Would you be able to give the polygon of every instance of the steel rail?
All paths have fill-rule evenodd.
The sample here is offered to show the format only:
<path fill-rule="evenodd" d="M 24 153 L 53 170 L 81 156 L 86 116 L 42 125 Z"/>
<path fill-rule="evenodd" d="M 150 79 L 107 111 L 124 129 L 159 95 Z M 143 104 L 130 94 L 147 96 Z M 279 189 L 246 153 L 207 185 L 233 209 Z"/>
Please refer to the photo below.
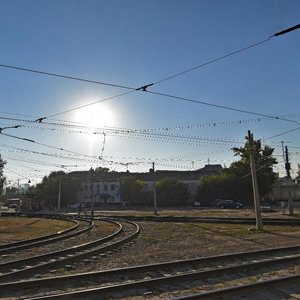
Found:
<path fill-rule="evenodd" d="M 198 216 L 193 217 L 181 216 L 133 216 L 119 215 L 118 217 L 126 220 L 139 221 L 144 221 L 167 222 L 182 222 L 189 223 L 187 222 L 212 223 L 235 224 L 255 225 L 256 219 L 254 218 L 242 218 L 220 217 L 196 217 Z M 289 219 L 267 218 L 263 218 L 264 225 L 281 226 L 300 226 L 300 219 Z M 111 215 L 107 215 L 106 218 L 113 218 L 116 216 Z"/>
<path fill-rule="evenodd" d="M 140 229 L 138 225 L 132 222 L 128 221 L 123 221 L 134 225 L 135 229 L 134 233 L 129 236 L 117 241 L 107 245 L 101 246 L 104 243 L 114 238 L 120 234 L 123 230 L 123 226 L 118 222 L 114 220 L 105 219 L 104 221 L 110 222 L 118 225 L 119 226 L 117 231 L 110 235 L 92 242 L 86 243 L 59 251 L 57 251 L 42 255 L 40 255 L 22 260 L 15 261 L 8 263 L 0 264 L 0 268 L 11 268 L 16 267 L 20 268 L 7 273 L 2 273 L 0 276 L 0 282 L 7 280 L 14 279 L 19 276 L 34 274 L 35 271 L 48 269 L 49 267 L 53 267 L 74 261 L 81 261 L 83 258 L 91 256 L 97 253 L 110 250 L 118 247 L 134 238 L 138 234 Z M 31 266 L 25 265 L 33 262 L 33 261 L 38 264 Z M 55 259 L 52 257 L 56 257 Z"/>
<path fill-rule="evenodd" d="M 48 293 L 41 296 L 26 297 L 26 299 L 36 300 L 39 299 L 86 299 L 97 296 L 97 299 L 102 299 L 109 296 L 109 297 L 114 298 L 112 293 L 121 292 L 126 295 L 130 290 L 131 295 L 140 296 L 142 295 L 144 290 L 149 290 L 149 288 L 156 290 L 162 288 L 166 285 L 170 285 L 181 284 L 185 282 L 191 283 L 194 280 L 199 280 L 219 275 L 230 274 L 247 269 L 252 268 L 257 268 L 259 266 L 264 267 L 268 264 L 274 264 L 274 261 L 266 261 L 244 264 L 240 265 L 214 269 L 203 271 L 192 271 L 174 275 L 169 275 L 148 279 L 131 279 L 130 282 L 113 284 L 94 288 L 83 289 L 75 291 L 52 294 L 52 295 Z M 289 279 L 294 278 L 300 278 L 300 273 L 299 275 L 289 276 Z M 211 299 L 212 293 L 210 291 L 209 297 L 204 299 Z M 286 277 L 280 279 L 286 281 Z M 299 260 L 300 256 L 298 255 L 297 259 Z M 190 298 L 194 300 L 199 298 Z M 279 258 L 276 262 L 280 262 Z M 235 290 L 239 290 L 237 286 Z M 215 291 L 216 295 L 219 291 Z M 246 283 L 245 288 L 248 286 Z M 285 261 L 288 258 L 284 258 Z M 132 292 L 133 289 L 135 293 Z"/>
<path fill-rule="evenodd" d="M 81 222 L 85 222 L 90 225 L 86 227 L 77 231 L 75 231 L 80 225 L 79 221 L 73 220 L 68 220 L 76 223 L 76 225 L 66 230 L 58 232 L 54 234 L 44 236 L 36 238 L 8 244 L 4 245 L 7 247 L 0 248 L 0 255 L 2 255 L 6 253 L 10 253 L 16 252 L 22 250 L 28 249 L 39 246 L 45 245 L 62 240 L 68 239 L 79 235 L 91 230 L 94 226 L 93 222 L 89 220 L 80 220 Z"/>
<path fill-rule="evenodd" d="M 241 253 L 245 256 L 252 255 L 247 258 L 248 262 L 229 266 L 221 268 L 219 267 L 208 270 L 200 271 L 194 269 L 200 268 L 194 264 L 212 262 L 212 260 L 221 261 L 224 265 L 224 258 L 227 259 L 228 255 L 219 256 L 180 261 L 176 261 L 157 264 L 139 266 L 120 269 L 116 269 L 105 271 L 76 274 L 72 275 L 25 281 L 0 284 L 0 290 L 3 294 L 6 291 L 20 292 L 20 290 L 26 290 L 38 287 L 42 289 L 53 286 L 57 288 L 61 287 L 63 288 L 71 283 L 80 286 L 83 281 L 84 285 L 89 280 L 95 281 L 106 280 L 110 277 L 118 276 L 124 280 L 124 276 L 130 275 L 132 282 L 134 279 L 136 286 L 147 284 L 165 283 L 165 281 L 173 280 L 176 281 L 197 278 L 197 279 L 210 277 L 225 273 L 227 274 L 251 268 L 263 267 L 276 264 L 290 262 L 296 260 L 300 260 L 300 254 L 294 255 L 289 254 L 275 259 L 269 258 L 267 259 L 263 258 L 259 261 L 252 261 L 255 257 L 257 260 L 257 251 Z M 120 283 L 112 285 L 105 290 L 101 287 L 98 291 L 107 293 L 112 290 L 119 289 Z M 158 276 L 155 278 L 144 280 L 144 273 L 149 274 L 150 271 L 153 276 Z M 131 288 L 133 287 L 133 282 L 129 286 L 121 285 L 122 289 Z M 178 269 L 179 267 L 182 274 L 172 276 L 171 273 L 179 273 Z M 94 292 L 89 290 L 88 288 L 87 293 L 98 293 L 97 288 Z M 161 274 L 166 274 L 169 274 L 160 278 Z M 74 296 L 77 292 L 73 292 L 70 295 Z M 234 255 L 230 255 L 231 259 L 235 258 Z M 77 293 L 84 294 L 82 290 Z M 172 267 L 175 271 L 169 271 Z M 187 268 L 187 270 L 183 270 L 183 268 Z"/>
<path fill-rule="evenodd" d="M 75 225 L 70 228 L 52 234 L 40 236 L 38 237 L 26 240 L 19 241 L 11 243 L 4 244 L 0 245 L 0 253 L 4 252 L 6 249 L 15 248 L 30 243 L 32 243 L 48 239 L 56 237 L 74 230 L 78 228 L 79 227 L 79 223 L 75 220 L 68 217 L 67 217 L 63 219 L 63 220 L 75 223 Z M 30 216 L 32 218 L 44 218 L 44 215 L 43 217 L 35 215 L 36 216 Z M 22 213 L 21 217 L 28 217 L 29 219 L 29 216 L 23 214 Z M 60 215 L 59 219 L 58 217 L 55 219 L 60 220 L 62 219 Z"/>
<path fill-rule="evenodd" d="M 300 280 L 300 274 L 296 274 L 287 276 L 279 278 L 271 279 L 260 281 L 253 283 L 245 284 L 233 287 L 224 288 L 200 293 L 196 293 L 189 295 L 177 297 L 173 298 L 173 300 L 192 300 L 196 299 L 205 300 L 211 300 L 216 298 L 220 300 L 223 299 L 231 299 L 227 297 L 236 295 L 236 294 L 252 290 L 259 292 L 260 289 L 272 287 L 276 286 L 277 288 L 281 284 L 288 283 L 292 283 Z"/>

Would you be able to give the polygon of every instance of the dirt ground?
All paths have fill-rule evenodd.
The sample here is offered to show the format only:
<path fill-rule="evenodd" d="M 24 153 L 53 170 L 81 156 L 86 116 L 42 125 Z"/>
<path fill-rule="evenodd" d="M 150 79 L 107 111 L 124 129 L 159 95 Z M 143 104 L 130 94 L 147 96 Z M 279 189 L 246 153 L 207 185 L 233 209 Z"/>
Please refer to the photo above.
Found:
<path fill-rule="evenodd" d="M 39 218 L 7 217 L 2 216 L 0 219 L 0 245 L 15 242 L 17 241 L 30 239 L 46 235 L 53 234 L 59 231 L 65 230 L 75 225 L 74 223 L 66 222 L 68 221 L 59 220 L 43 219 Z"/>

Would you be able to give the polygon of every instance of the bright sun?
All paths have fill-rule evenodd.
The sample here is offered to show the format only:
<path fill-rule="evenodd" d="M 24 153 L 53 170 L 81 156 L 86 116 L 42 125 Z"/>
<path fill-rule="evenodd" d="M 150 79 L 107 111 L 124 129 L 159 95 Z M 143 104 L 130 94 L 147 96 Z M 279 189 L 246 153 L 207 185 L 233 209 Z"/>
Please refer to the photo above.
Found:
<path fill-rule="evenodd" d="M 113 126 L 114 121 L 114 117 L 112 111 L 107 106 L 101 105 L 102 106 L 96 105 L 90 105 L 92 106 L 87 106 L 78 110 L 76 113 L 75 118 L 76 121 L 82 123 L 87 126 L 94 128 L 102 126 Z"/>

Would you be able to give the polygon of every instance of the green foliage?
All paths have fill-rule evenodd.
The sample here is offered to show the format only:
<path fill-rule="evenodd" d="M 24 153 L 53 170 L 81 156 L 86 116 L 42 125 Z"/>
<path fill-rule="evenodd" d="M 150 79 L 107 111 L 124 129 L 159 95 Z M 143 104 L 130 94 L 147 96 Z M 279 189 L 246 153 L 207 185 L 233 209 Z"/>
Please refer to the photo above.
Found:
<path fill-rule="evenodd" d="M 73 176 L 62 171 L 52 172 L 47 176 L 44 177 L 41 183 L 37 184 L 37 186 L 32 188 L 29 192 L 36 195 L 40 201 L 45 201 L 49 207 L 56 207 L 58 198 L 59 188 L 59 180 L 61 183 L 61 207 L 66 207 L 69 203 L 74 201 L 75 196 L 80 187 L 80 182 L 79 178 Z"/>
<path fill-rule="evenodd" d="M 2 197 L 3 191 L 3 187 L 6 182 L 6 178 L 2 175 L 0 177 L 0 200 L 2 203 L 1 198 L 3 201 L 4 197 Z"/>
<path fill-rule="evenodd" d="M 126 176 L 121 178 L 121 191 L 120 189 L 122 201 L 128 204 L 136 205 L 139 204 L 146 204 L 145 202 L 146 194 L 147 193 L 143 192 L 144 182 L 141 180 L 139 180 L 132 176 Z"/>
<path fill-rule="evenodd" d="M 108 168 L 99 167 L 95 168 L 95 173 L 98 174 L 105 174 L 109 172 L 110 171 L 109 168 Z"/>
<path fill-rule="evenodd" d="M 169 206 L 182 205 L 186 205 L 189 197 L 189 193 L 187 184 L 177 181 L 179 180 L 173 179 L 164 179 L 157 181 L 156 185 L 157 191 L 157 197 L 158 205 L 161 206 Z"/>
<path fill-rule="evenodd" d="M 253 196 L 252 183 L 250 160 L 250 144 L 247 136 L 244 147 L 236 147 L 232 148 L 235 156 L 240 156 L 240 160 L 232 163 L 229 168 L 224 168 L 219 175 L 211 175 L 200 177 L 200 187 L 198 193 L 198 198 L 202 205 L 208 205 L 213 204 L 218 199 L 232 199 L 244 203 L 252 203 Z M 273 165 L 277 164 L 276 159 L 272 157 L 274 149 L 266 145 L 263 148 L 260 140 L 253 140 L 253 155 L 255 161 L 259 193 L 262 197 L 270 191 L 277 174 L 273 173 Z"/>

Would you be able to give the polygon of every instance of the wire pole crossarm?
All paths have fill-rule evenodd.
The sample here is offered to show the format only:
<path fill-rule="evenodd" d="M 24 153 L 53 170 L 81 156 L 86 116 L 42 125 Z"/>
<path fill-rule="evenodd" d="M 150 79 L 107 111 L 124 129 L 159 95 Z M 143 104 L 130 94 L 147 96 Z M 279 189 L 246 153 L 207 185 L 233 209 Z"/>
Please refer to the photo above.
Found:
<path fill-rule="evenodd" d="M 253 152 L 253 137 L 249 129 L 248 131 L 248 138 L 250 149 L 250 162 L 252 178 L 253 191 L 254 201 L 255 210 L 256 220 L 256 230 L 263 230 L 263 225 L 261 215 L 260 202 L 259 197 L 258 186 L 257 181 L 255 164 Z"/>

